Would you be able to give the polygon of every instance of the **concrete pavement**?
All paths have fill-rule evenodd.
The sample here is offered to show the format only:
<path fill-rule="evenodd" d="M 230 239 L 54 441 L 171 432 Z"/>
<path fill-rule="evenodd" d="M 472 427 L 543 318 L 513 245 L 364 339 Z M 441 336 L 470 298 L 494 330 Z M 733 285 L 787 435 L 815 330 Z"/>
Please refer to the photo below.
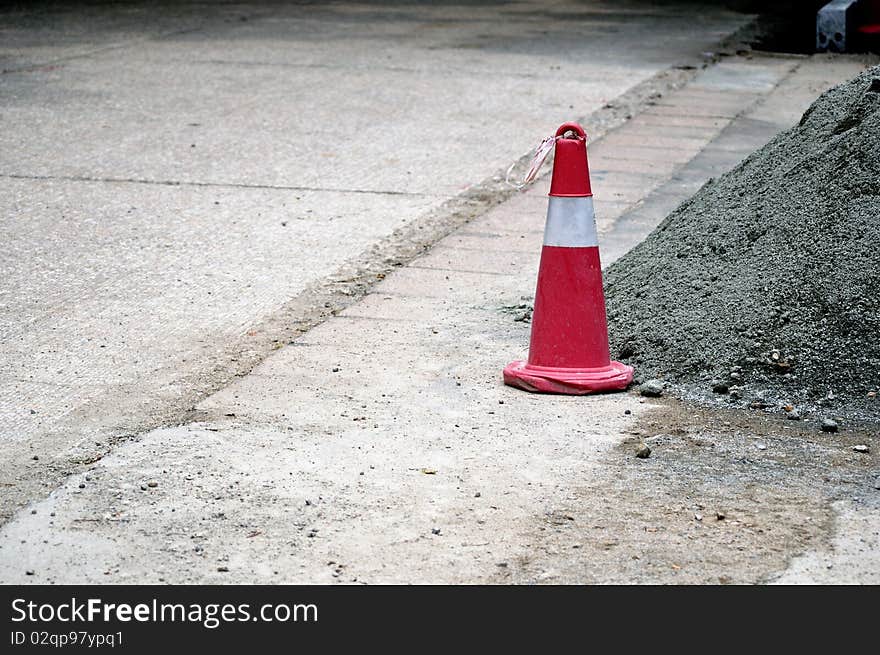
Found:
<path fill-rule="evenodd" d="M 541 3 L 418 5 L 190 3 L 58 4 L 1 10 L 0 18 L 0 223 L 5 243 L 0 255 L 0 445 L 1 519 L 52 491 L 67 476 L 149 429 L 191 420 L 196 402 L 249 370 L 331 302 L 309 291 L 339 284 L 340 294 L 348 293 L 346 267 L 352 261 L 389 268 L 413 242 L 418 230 L 473 216 L 503 197 L 496 186 L 474 186 L 507 166 L 562 120 L 587 115 L 674 65 L 698 65 L 720 40 L 745 23 L 748 17 L 710 6 L 698 13 L 676 3 L 558 2 Z"/>
<path fill-rule="evenodd" d="M 867 535 L 878 525 L 878 503 L 870 491 L 875 458 L 852 452 L 853 432 L 819 438 L 786 421 L 756 413 L 710 412 L 664 400 L 648 403 L 633 393 L 581 398 L 533 396 L 500 385 L 500 369 L 527 348 L 528 325 L 518 319 L 534 287 L 547 192 L 547 178 L 448 235 L 422 257 L 386 276 L 361 300 L 278 350 L 252 373 L 203 400 L 186 424 L 161 428 L 124 443 L 44 499 L 21 512 L 0 531 L 0 580 L 7 582 L 748 582 L 769 580 L 785 572 L 790 558 L 806 552 L 796 571 L 826 567 L 821 557 L 834 552 L 835 512 Z M 639 241 L 674 204 L 794 120 L 820 91 L 862 69 L 858 59 L 757 57 L 726 60 L 701 72 L 684 88 L 666 94 L 590 147 L 600 234 L 607 262 Z M 840 575 L 872 580 L 876 563 L 863 555 L 873 542 L 846 535 Z M 646 462 L 633 458 L 631 440 L 648 440 L 655 452 Z M 860 524 L 845 518 L 854 511 Z"/>

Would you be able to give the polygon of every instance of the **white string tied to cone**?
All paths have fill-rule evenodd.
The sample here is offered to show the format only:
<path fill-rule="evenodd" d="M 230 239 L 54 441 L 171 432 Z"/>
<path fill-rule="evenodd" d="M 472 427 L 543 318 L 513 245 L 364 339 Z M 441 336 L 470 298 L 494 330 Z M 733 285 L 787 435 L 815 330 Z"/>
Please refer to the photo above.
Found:
<path fill-rule="evenodd" d="M 555 146 L 556 140 L 561 137 L 551 136 L 544 139 L 537 147 L 531 161 L 528 169 L 521 183 L 517 184 L 511 182 L 510 177 L 515 167 L 518 162 L 515 162 L 508 168 L 505 182 L 519 191 L 529 184 L 534 181 L 543 164 Z"/>

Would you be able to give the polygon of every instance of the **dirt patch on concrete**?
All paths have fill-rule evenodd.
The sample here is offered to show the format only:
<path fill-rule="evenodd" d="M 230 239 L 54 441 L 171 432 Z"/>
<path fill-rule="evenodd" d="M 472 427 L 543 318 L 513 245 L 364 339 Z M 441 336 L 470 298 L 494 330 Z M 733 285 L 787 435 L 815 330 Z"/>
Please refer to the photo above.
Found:
<path fill-rule="evenodd" d="M 612 354 L 635 366 L 640 377 L 662 377 L 697 398 L 729 401 L 741 406 L 788 406 L 880 422 L 880 294 L 880 85 L 880 67 L 876 67 L 822 95 L 807 111 L 798 126 L 784 132 L 719 179 L 712 180 L 665 219 L 645 241 L 609 268 L 605 279 Z"/>
<path fill-rule="evenodd" d="M 752 583 L 769 581 L 785 569 L 790 559 L 808 549 L 827 547 L 834 520 L 833 501 L 844 499 L 868 508 L 880 507 L 880 492 L 874 489 L 878 455 L 853 451 L 853 446 L 865 442 L 866 433 L 851 429 L 827 436 L 773 416 L 732 410 L 710 410 L 672 399 L 631 429 L 631 438 L 609 453 L 598 478 L 586 481 L 536 522 L 539 527 L 532 536 L 532 549 L 498 574 L 499 581 L 565 583 Z M 634 455 L 641 440 L 651 448 L 651 456 L 643 460 Z"/>

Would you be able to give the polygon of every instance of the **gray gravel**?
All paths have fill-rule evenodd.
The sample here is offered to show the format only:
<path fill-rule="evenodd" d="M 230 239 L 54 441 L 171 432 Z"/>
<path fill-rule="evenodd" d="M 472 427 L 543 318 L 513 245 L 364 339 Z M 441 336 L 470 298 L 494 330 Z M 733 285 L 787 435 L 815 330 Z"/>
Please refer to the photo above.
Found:
<path fill-rule="evenodd" d="M 636 367 L 640 378 L 660 377 L 684 395 L 746 406 L 757 396 L 773 411 L 790 404 L 815 411 L 818 405 L 844 415 L 880 421 L 880 405 L 870 393 L 880 387 L 880 181 L 880 67 L 875 67 L 824 94 L 809 108 L 798 125 L 781 134 L 722 177 L 710 181 L 693 197 L 680 206 L 642 243 L 608 269 L 605 279 L 612 355 Z M 720 382 L 731 387 L 729 395 L 712 394 Z"/>

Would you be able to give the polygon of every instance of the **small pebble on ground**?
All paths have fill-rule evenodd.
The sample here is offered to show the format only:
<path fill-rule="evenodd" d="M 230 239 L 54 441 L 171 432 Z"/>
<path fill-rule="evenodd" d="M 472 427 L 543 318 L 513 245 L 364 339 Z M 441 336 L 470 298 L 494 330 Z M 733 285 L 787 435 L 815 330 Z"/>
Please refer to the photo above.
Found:
<path fill-rule="evenodd" d="M 662 395 L 664 389 L 662 381 L 655 379 L 651 379 L 642 384 L 639 390 L 641 395 L 647 397 L 658 397 Z"/>

